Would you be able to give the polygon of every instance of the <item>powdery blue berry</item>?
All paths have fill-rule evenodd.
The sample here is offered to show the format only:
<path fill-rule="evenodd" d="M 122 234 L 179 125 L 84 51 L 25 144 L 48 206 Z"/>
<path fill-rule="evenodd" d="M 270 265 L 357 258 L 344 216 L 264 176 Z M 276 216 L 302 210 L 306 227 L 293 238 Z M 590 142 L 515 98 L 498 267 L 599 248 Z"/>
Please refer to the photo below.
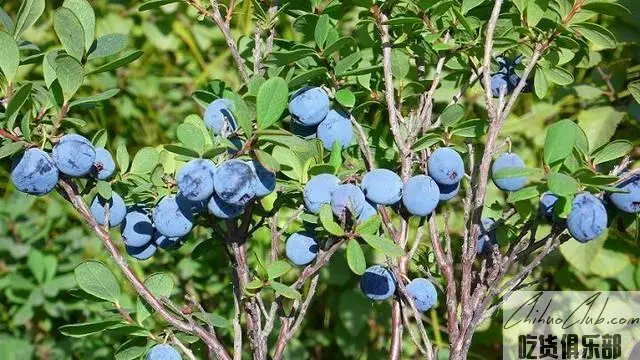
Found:
<path fill-rule="evenodd" d="M 168 237 L 181 237 L 187 235 L 191 230 L 193 226 L 193 218 L 192 203 L 180 195 L 170 195 L 163 198 L 155 207 L 153 215 L 153 220 L 156 230 L 160 233 Z"/>
<path fill-rule="evenodd" d="M 254 188 L 255 190 L 255 196 L 260 198 L 268 195 L 274 191 L 276 186 L 276 174 L 268 170 L 259 162 L 255 160 L 253 160 L 246 163 L 251 167 L 254 172 L 255 178 L 256 179 Z"/>
<path fill-rule="evenodd" d="M 347 147 L 351 144 L 353 133 L 352 125 L 350 121 L 349 117 L 334 110 L 330 110 L 325 120 L 320 123 L 317 130 L 317 136 L 322 142 L 325 149 L 330 150 L 332 149 L 333 143 L 337 141 L 343 149 Z"/>
<path fill-rule="evenodd" d="M 152 242 L 150 242 L 140 247 L 136 247 L 125 245 L 125 249 L 129 255 L 139 260 L 146 260 L 153 256 L 157 250 L 157 246 Z"/>
<path fill-rule="evenodd" d="M 364 223 L 365 222 L 372 217 L 376 215 L 377 215 L 377 211 L 376 204 L 373 204 L 368 201 L 366 201 L 357 219 L 359 224 L 360 223 Z"/>
<path fill-rule="evenodd" d="M 236 218 L 241 215 L 244 211 L 244 207 L 236 205 L 229 204 L 225 202 L 215 193 L 210 199 L 207 204 L 207 208 L 210 213 L 214 216 L 221 219 L 231 219 Z"/>
<path fill-rule="evenodd" d="M 357 186 L 353 184 L 344 184 L 339 186 L 331 193 L 331 205 L 333 213 L 340 218 L 344 217 L 347 211 L 348 210 L 354 218 L 357 218 L 360 214 L 366 202 L 365 197 L 361 189 Z"/>
<path fill-rule="evenodd" d="M 183 197 L 191 201 L 200 201 L 208 199 L 213 194 L 214 188 L 214 176 L 216 169 L 214 163 L 206 159 L 194 159 L 185 164 L 178 172 L 176 178 L 177 185 Z"/>
<path fill-rule="evenodd" d="M 495 160 L 492 166 L 492 177 L 496 186 L 502 190 L 511 192 L 519 190 L 525 186 L 527 182 L 527 177 L 516 177 L 497 179 L 496 180 L 495 175 L 498 171 L 509 168 L 524 168 L 525 166 L 524 162 L 517 154 L 511 153 L 504 153 Z"/>
<path fill-rule="evenodd" d="M 235 109 L 233 101 L 229 99 L 216 99 L 206 107 L 204 114 L 204 120 L 206 127 L 212 130 L 216 135 L 222 133 L 224 129 L 226 133 L 234 131 L 237 127 L 236 121 L 232 113 Z"/>
<path fill-rule="evenodd" d="M 379 265 L 375 265 L 366 269 L 366 270 L 360 279 L 360 287 L 364 294 L 370 299 L 379 301 L 388 299 L 394 294 L 396 286 L 395 280 L 391 272 L 384 267 Z"/>
<path fill-rule="evenodd" d="M 572 207 L 567 220 L 567 226 L 570 233 L 574 238 L 580 242 L 585 243 L 598 237 L 603 232 L 607 225 L 607 212 L 601 200 L 589 193 L 584 192 L 576 195 L 572 203 Z"/>
<path fill-rule="evenodd" d="M 62 137 L 58 143 L 54 147 L 52 153 L 53 160 L 60 172 L 73 177 L 79 177 L 87 175 L 92 170 L 96 157 L 96 152 L 92 143 L 84 137 L 76 134 L 69 134 Z"/>
<path fill-rule="evenodd" d="M 55 187 L 59 178 L 59 173 L 57 168 L 48 154 L 41 150 L 36 148 L 32 148 L 27 150 L 18 158 L 13 163 L 11 175 L 11 180 L 18 191 L 29 194 L 41 196 L 51 192 Z"/>
<path fill-rule="evenodd" d="M 439 184 L 446 185 L 452 185 L 460 182 L 460 181 L 464 175 L 464 164 L 461 156 L 454 149 L 444 147 L 446 148 L 439 148 L 432 153 L 428 160 L 428 172 L 430 177 Z"/>
<path fill-rule="evenodd" d="M 476 248 L 477 254 L 479 255 L 490 251 L 492 246 L 496 243 L 496 230 L 492 228 L 495 222 L 494 218 L 483 218 L 481 221 L 480 233 L 478 237 Z"/>
<path fill-rule="evenodd" d="M 294 94 L 289 104 L 289 111 L 295 121 L 305 126 L 311 126 L 316 125 L 323 121 L 329 112 L 329 98 L 327 94 L 322 88 L 316 87 L 307 87 L 299 90 Z"/>
<path fill-rule="evenodd" d="M 322 206 L 322 205 L 331 203 L 331 194 L 339 185 L 340 180 L 332 174 L 321 174 L 313 177 L 310 180 L 305 186 L 303 193 L 303 197 L 306 209 L 311 213 L 318 214 Z"/>
<path fill-rule="evenodd" d="M 314 238 L 308 233 L 304 233 L 298 232 L 290 235 L 286 242 L 286 246 L 285 250 L 287 258 L 296 265 L 301 266 L 309 264 L 316 258 L 318 250 L 318 245 Z"/>
<path fill-rule="evenodd" d="M 167 344 L 158 344 L 151 348 L 147 354 L 145 360 L 183 360 L 179 352 L 171 346 Z"/>
<path fill-rule="evenodd" d="M 453 198 L 458 194 L 460 187 L 460 182 L 450 185 L 446 185 L 438 184 L 439 192 L 440 190 L 440 195 L 439 200 L 442 201 L 447 201 Z"/>
<path fill-rule="evenodd" d="M 125 245 L 135 248 L 143 247 L 144 246 L 151 241 L 153 234 L 153 225 L 146 211 L 143 210 L 137 207 L 128 208 L 128 211 L 121 225 L 121 233 Z"/>
<path fill-rule="evenodd" d="M 367 199 L 374 203 L 382 205 L 391 205 L 396 203 L 402 198 L 402 190 L 403 184 L 401 178 L 395 173 L 387 169 L 375 169 L 364 175 L 361 184 L 361 188 Z"/>
<path fill-rule="evenodd" d="M 241 160 L 235 159 L 223 162 L 218 168 L 214 176 L 214 188 L 216 193 L 224 202 L 238 206 L 244 206 L 250 202 L 256 194 L 256 178 L 252 169 L 248 164 Z"/>
<path fill-rule="evenodd" d="M 550 192 L 545 192 L 542 196 L 540 202 L 540 211 L 543 216 L 549 221 L 553 221 L 554 206 L 558 200 L 557 196 Z"/>
<path fill-rule="evenodd" d="M 424 312 L 428 310 L 433 307 L 436 303 L 437 299 L 437 293 L 436 289 L 432 283 L 428 280 L 423 278 L 416 278 L 411 281 L 406 287 L 408 295 L 412 297 L 415 303 L 417 310 Z"/>
<path fill-rule="evenodd" d="M 125 203 L 121 196 L 113 191 L 112 196 L 108 201 L 109 207 L 109 226 L 114 227 L 120 225 L 126 216 L 127 211 Z M 96 195 L 91 203 L 90 208 L 92 214 L 99 225 L 104 225 L 106 220 L 105 205 L 108 202 L 99 195 Z"/>
<path fill-rule="evenodd" d="M 626 193 L 613 193 L 610 195 L 610 199 L 614 206 L 620 210 L 629 213 L 636 213 L 640 212 L 640 176 L 635 176 L 617 185 L 616 187 L 622 190 L 626 191 Z"/>
<path fill-rule="evenodd" d="M 410 214 L 417 216 L 427 216 L 435 209 L 439 201 L 440 195 L 439 189 L 437 184 L 431 177 L 424 175 L 418 175 L 409 179 L 403 188 L 402 197 L 403 204 Z"/>
<path fill-rule="evenodd" d="M 103 148 L 97 148 L 95 151 L 96 155 L 94 163 L 94 167 L 93 172 L 95 177 L 99 180 L 107 180 L 111 178 L 115 172 L 116 166 L 112 156 L 110 152 Z"/>

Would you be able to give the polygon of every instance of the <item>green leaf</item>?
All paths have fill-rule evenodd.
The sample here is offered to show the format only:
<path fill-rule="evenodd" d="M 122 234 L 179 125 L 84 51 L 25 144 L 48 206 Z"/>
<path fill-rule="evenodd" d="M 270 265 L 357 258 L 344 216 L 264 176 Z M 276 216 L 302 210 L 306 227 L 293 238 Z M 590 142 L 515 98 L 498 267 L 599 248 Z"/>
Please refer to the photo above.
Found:
<path fill-rule="evenodd" d="M 393 48 L 391 54 L 391 62 L 392 72 L 395 79 L 401 79 L 405 78 L 408 74 L 410 70 L 409 56 L 403 51 L 399 49 Z"/>
<path fill-rule="evenodd" d="M 528 186 L 517 191 L 509 193 L 507 200 L 507 202 L 511 203 L 515 203 L 521 201 L 530 199 L 535 198 L 541 196 L 537 186 Z"/>
<path fill-rule="evenodd" d="M 624 156 L 633 150 L 633 144 L 626 140 L 615 140 L 602 148 L 593 153 L 593 164 L 596 165 L 610 161 Z"/>
<path fill-rule="evenodd" d="M 144 354 L 147 350 L 147 340 L 144 338 L 137 337 L 126 342 L 119 348 L 117 350 L 115 354 L 115 360 L 131 360 L 140 359 Z"/>
<path fill-rule="evenodd" d="M 123 34 L 114 33 L 112 34 L 108 34 L 100 37 L 89 47 L 87 59 L 89 60 L 101 58 L 111 56 L 125 49 L 128 43 L 128 37 Z"/>
<path fill-rule="evenodd" d="M 258 125 L 259 129 L 265 129 L 276 123 L 280 118 L 287 105 L 288 99 L 288 87 L 286 81 L 283 79 L 278 77 L 276 78 L 272 78 L 264 82 L 259 90 L 256 103 L 257 117 Z"/>
<path fill-rule="evenodd" d="M 293 267 L 286 261 L 282 260 L 279 260 L 274 262 L 267 265 L 266 270 L 268 275 L 268 279 L 271 280 L 275 279 L 283 275 Z"/>
<path fill-rule="evenodd" d="M 321 77 L 325 77 L 327 73 L 327 69 L 323 67 L 320 67 L 307 70 L 294 77 L 290 80 L 288 84 L 289 88 L 296 88 L 305 84 L 309 81 L 316 78 Z"/>
<path fill-rule="evenodd" d="M 115 326 L 121 324 L 121 321 L 115 320 L 109 320 L 105 321 L 97 321 L 78 324 L 65 325 L 58 328 L 59 331 L 63 334 L 70 337 L 79 338 L 98 333 Z"/>
<path fill-rule="evenodd" d="M 558 67 L 553 67 L 551 68 L 545 69 L 544 73 L 546 78 L 550 81 L 556 84 L 563 86 L 572 84 L 574 81 L 573 75 L 568 71 L 562 68 Z"/>
<path fill-rule="evenodd" d="M 15 26 L 14 33 L 14 38 L 18 39 L 23 32 L 36 23 L 39 18 L 43 13 L 45 9 L 45 0 L 23 0 L 19 9 Z"/>
<path fill-rule="evenodd" d="M 402 25 L 417 24 L 423 23 L 423 19 L 416 17 L 393 17 L 395 18 L 386 21 L 385 24 L 392 26 Z"/>
<path fill-rule="evenodd" d="M 330 18 L 328 14 L 323 14 L 318 18 L 315 29 L 314 34 L 314 38 L 318 48 L 324 48 L 329 32 L 331 24 L 330 23 Z"/>
<path fill-rule="evenodd" d="M 537 168 L 532 168 L 510 167 L 505 167 L 492 174 L 493 179 L 502 179 L 518 177 L 524 177 L 539 176 L 542 174 L 542 170 Z"/>
<path fill-rule="evenodd" d="M 486 132 L 488 125 L 487 121 L 483 119 L 472 119 L 459 122 L 453 128 L 451 132 L 452 135 L 469 138 L 477 138 L 482 136 Z"/>
<path fill-rule="evenodd" d="M 338 141 L 334 141 L 332 145 L 331 154 L 330 153 L 329 163 L 333 168 L 334 169 L 334 173 L 339 169 L 342 164 L 342 156 L 341 151 L 342 147 L 340 143 Z"/>
<path fill-rule="evenodd" d="M 621 111 L 611 106 L 598 106 L 582 110 L 578 115 L 578 123 L 585 133 L 588 139 L 590 149 L 596 149 L 609 142 L 611 138 L 615 133 L 618 126 L 625 117 L 626 112 Z"/>
<path fill-rule="evenodd" d="M 324 204 L 321 208 L 319 216 L 322 225 L 324 229 L 331 234 L 336 236 L 340 236 L 344 235 L 344 231 L 339 224 L 334 221 L 333 213 L 330 204 Z"/>
<path fill-rule="evenodd" d="M 143 3 L 138 9 L 139 12 L 142 12 L 159 8 L 165 5 L 166 5 L 173 3 L 178 2 L 181 0 L 151 0 L 153 1 L 148 1 Z"/>
<path fill-rule="evenodd" d="M 579 183 L 575 179 L 570 176 L 564 174 L 558 173 L 550 173 L 547 178 L 548 186 L 550 191 L 558 196 L 567 197 L 576 194 L 579 190 Z"/>
<path fill-rule="evenodd" d="M 160 159 L 158 152 L 154 148 L 150 147 L 144 147 L 138 151 L 133 160 L 131 166 L 130 173 L 137 174 L 147 174 L 151 172 L 156 166 L 159 163 Z"/>
<path fill-rule="evenodd" d="M 112 195 L 112 189 L 110 183 L 106 181 L 98 181 L 96 185 L 98 192 L 103 199 L 107 200 L 111 199 Z"/>
<path fill-rule="evenodd" d="M 356 229 L 356 233 L 361 234 L 376 234 L 381 224 L 380 216 L 376 215 L 372 216 L 364 222 L 357 225 Z"/>
<path fill-rule="evenodd" d="M 68 8 L 78 19 L 83 29 L 84 37 L 84 50 L 88 51 L 93 43 L 95 35 L 95 29 L 96 23 L 95 14 L 91 6 L 87 0 L 65 0 L 63 4 L 63 8 Z"/>
<path fill-rule="evenodd" d="M 336 76 L 340 76 L 344 74 L 359 61 L 361 60 L 361 55 L 358 51 L 343 58 L 337 62 L 334 68 L 334 72 Z"/>
<path fill-rule="evenodd" d="M 69 108 L 76 106 L 85 105 L 90 104 L 90 105 L 107 100 L 117 95 L 120 91 L 120 89 L 111 89 L 95 95 L 80 99 L 74 101 L 70 103 Z"/>
<path fill-rule="evenodd" d="M 255 149 L 253 152 L 260 163 L 263 167 L 271 172 L 276 173 L 280 171 L 280 165 L 276 159 L 272 156 L 266 152 L 258 149 Z"/>
<path fill-rule="evenodd" d="M 16 142 L 12 143 L 8 143 L 0 147 L 0 159 L 2 159 L 10 156 L 18 152 L 24 148 L 24 143 L 20 142 Z"/>
<path fill-rule="evenodd" d="M 629 83 L 628 88 L 629 91 L 634 98 L 637 103 L 640 103 L 640 80 Z"/>
<path fill-rule="evenodd" d="M 270 287 L 278 294 L 284 297 L 291 299 L 299 299 L 301 298 L 301 294 L 296 290 L 288 286 L 276 281 L 271 281 L 270 283 Z"/>
<path fill-rule="evenodd" d="M 165 147 L 163 148 L 172 153 L 183 156 L 191 158 L 199 158 L 200 154 L 197 152 L 183 146 L 169 144 L 164 146 Z"/>
<path fill-rule="evenodd" d="M 325 48 L 323 52 L 326 56 L 330 55 L 335 52 L 347 46 L 351 46 L 351 45 L 355 44 L 355 40 L 351 37 L 342 37 L 332 43 Z"/>
<path fill-rule="evenodd" d="M 95 147 L 105 147 L 108 139 L 108 135 L 106 129 L 102 129 L 98 130 L 94 135 L 92 139 L 92 143 L 93 143 Z"/>
<path fill-rule="evenodd" d="M 541 99 L 545 96 L 548 90 L 548 85 L 546 77 L 544 71 L 542 71 L 539 67 L 535 73 L 534 80 L 534 90 L 537 97 Z"/>
<path fill-rule="evenodd" d="M 173 279 L 169 274 L 163 273 L 156 273 L 149 276 L 144 282 L 144 284 L 149 291 L 157 298 L 169 298 L 169 297 L 173 291 L 174 285 Z M 136 321 L 141 324 L 146 319 L 154 312 L 153 308 L 149 305 L 139 296 L 136 305 Z"/>
<path fill-rule="evenodd" d="M 256 278 L 246 284 L 246 289 L 250 290 L 254 290 L 262 288 L 264 286 L 264 282 L 260 279 Z"/>
<path fill-rule="evenodd" d="M 29 82 L 20 87 L 15 93 L 8 105 L 6 111 L 5 116 L 7 120 L 6 127 L 10 129 L 14 128 L 15 121 L 20 111 L 29 100 L 31 96 L 32 83 Z"/>
<path fill-rule="evenodd" d="M 79 287 L 87 293 L 101 299 L 115 303 L 117 303 L 120 296 L 120 290 L 118 282 L 112 272 L 104 265 L 97 261 L 90 260 L 82 263 L 76 267 L 74 271 L 75 277 Z"/>
<path fill-rule="evenodd" d="M 584 10 L 596 12 L 606 15 L 611 16 L 626 16 L 631 15 L 631 12 L 624 6 L 617 2 L 591 1 L 581 6 L 581 10 Z"/>
<path fill-rule="evenodd" d="M 129 167 L 129 163 L 130 159 L 128 151 L 126 147 L 125 143 L 120 143 L 117 148 L 116 151 L 116 160 L 121 173 L 122 174 L 126 173 Z"/>
<path fill-rule="evenodd" d="M 366 262 L 364 254 L 362 249 L 360 245 L 357 240 L 353 239 L 348 241 L 346 253 L 347 261 L 350 268 L 356 275 L 361 275 L 365 272 L 366 268 Z"/>
<path fill-rule="evenodd" d="M 267 62 L 279 66 L 289 65 L 295 63 L 295 62 L 314 55 L 315 57 L 316 53 L 313 49 L 307 48 L 298 49 L 289 51 L 280 51 L 271 53 L 269 58 Z"/>
<path fill-rule="evenodd" d="M 68 55 L 58 55 L 55 60 L 55 67 L 56 76 L 61 87 L 65 101 L 67 101 L 74 96 L 82 84 L 84 79 L 84 71 L 82 65 L 74 58 Z"/>
<path fill-rule="evenodd" d="M 455 124 L 459 121 L 464 117 L 464 107 L 459 104 L 454 104 L 447 107 L 440 116 L 441 120 L 442 126 L 449 127 Z"/>
<path fill-rule="evenodd" d="M 440 135 L 434 133 L 430 133 L 421 138 L 414 143 L 411 149 L 415 152 L 421 151 L 426 149 L 442 141 L 442 139 Z"/>
<path fill-rule="evenodd" d="M 598 24 L 585 22 L 574 25 L 570 27 L 575 30 L 589 41 L 594 44 L 595 50 L 612 49 L 617 47 L 615 36 L 609 30 Z"/>
<path fill-rule="evenodd" d="M 461 8 L 461 13 L 464 15 L 469 11 L 474 8 L 480 5 L 485 0 L 463 0 Z"/>
<path fill-rule="evenodd" d="M 570 120 L 566 119 L 555 123 L 548 127 L 544 147 L 544 160 L 546 164 L 550 165 L 559 161 L 562 161 L 572 153 L 577 137 L 575 124 Z"/>
<path fill-rule="evenodd" d="M 348 89 L 341 89 L 336 92 L 335 97 L 338 102 L 339 103 L 343 106 L 349 108 L 353 107 L 355 104 L 355 95 Z"/>
<path fill-rule="evenodd" d="M 374 235 L 366 234 L 360 234 L 361 238 L 369 245 L 373 248 L 379 251 L 392 258 L 396 258 L 404 255 L 404 252 L 402 248 L 389 239 Z"/>
<path fill-rule="evenodd" d="M 201 130 L 194 125 L 186 123 L 181 123 L 178 127 L 176 131 L 178 140 L 187 148 L 191 149 L 199 154 L 204 150 L 205 140 Z"/>
<path fill-rule="evenodd" d="M 4 26 L 5 31 L 11 34 L 13 33 L 15 26 L 15 25 L 11 17 L 0 7 L 0 25 L 1 23 L 3 27 Z"/>
<path fill-rule="evenodd" d="M 208 159 L 212 159 L 217 156 L 227 151 L 228 147 L 215 147 L 217 148 L 212 148 L 206 151 L 202 154 L 202 158 Z"/>
<path fill-rule="evenodd" d="M 54 28 L 56 33 L 66 52 L 80 62 L 83 58 L 85 46 L 84 45 L 85 37 L 84 30 L 80 21 L 76 15 L 69 9 L 65 7 L 61 7 L 54 13 Z"/>
<path fill-rule="evenodd" d="M 113 70 L 123 66 L 132 62 L 136 60 L 143 55 L 144 52 L 140 50 L 134 50 L 119 58 L 99 67 L 95 69 L 90 71 L 87 75 L 95 74 Z"/>
<path fill-rule="evenodd" d="M 20 58 L 19 49 L 17 44 L 11 35 L 4 31 L 0 31 L 0 48 L 2 49 L 2 53 L 0 56 L 0 69 L 9 83 L 12 83 L 15 78 L 20 62 Z"/>
<path fill-rule="evenodd" d="M 538 23 L 543 17 L 548 8 L 549 0 L 529 0 L 526 9 L 526 13 L 527 23 L 529 27 L 535 27 Z"/>

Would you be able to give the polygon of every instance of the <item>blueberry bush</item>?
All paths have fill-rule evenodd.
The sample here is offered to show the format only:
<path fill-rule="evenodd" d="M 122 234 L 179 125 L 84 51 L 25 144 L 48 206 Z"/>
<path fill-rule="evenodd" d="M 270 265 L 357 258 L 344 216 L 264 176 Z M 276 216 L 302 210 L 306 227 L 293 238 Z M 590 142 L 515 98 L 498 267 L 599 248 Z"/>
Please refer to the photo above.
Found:
<path fill-rule="evenodd" d="M 640 171 L 635 167 L 640 141 L 640 72 L 638 39 L 640 7 L 634 0 L 397 0 L 295 0 L 152 0 L 141 2 L 15 0 L 4 2 L 0 13 L 0 255 L 0 359 L 243 359 L 364 358 L 491 359 L 500 347 L 499 305 L 517 289 L 636 289 L 640 284 Z"/>

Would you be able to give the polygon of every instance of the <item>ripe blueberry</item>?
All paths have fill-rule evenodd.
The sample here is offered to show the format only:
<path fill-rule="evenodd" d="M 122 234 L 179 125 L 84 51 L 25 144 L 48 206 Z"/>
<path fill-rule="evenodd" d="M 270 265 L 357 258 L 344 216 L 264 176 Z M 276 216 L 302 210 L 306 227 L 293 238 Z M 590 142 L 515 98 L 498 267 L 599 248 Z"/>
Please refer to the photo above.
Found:
<path fill-rule="evenodd" d="M 464 175 L 464 164 L 462 158 L 454 149 L 444 147 L 446 148 L 439 148 L 432 153 L 428 160 L 428 172 L 430 177 L 439 184 L 446 185 L 452 185 L 460 182 L 460 181 Z"/>
<path fill-rule="evenodd" d="M 415 303 L 417 310 L 424 312 L 428 310 L 434 306 L 437 300 L 437 294 L 436 289 L 432 283 L 428 280 L 423 278 L 416 278 L 409 283 L 406 288 L 408 295 L 412 297 Z"/>
<path fill-rule="evenodd" d="M 229 99 L 216 99 L 206 107 L 204 114 L 204 120 L 206 127 L 212 130 L 217 135 L 225 132 L 225 134 L 235 131 L 237 127 L 235 118 L 232 113 L 235 109 L 233 101 Z"/>
<path fill-rule="evenodd" d="M 193 226 L 193 216 L 192 203 L 180 195 L 170 195 L 163 198 L 155 207 L 153 215 L 153 221 L 156 229 L 159 233 L 168 237 L 179 237 L 186 236 L 191 230 Z"/>
<path fill-rule="evenodd" d="M 223 162 L 217 169 L 214 176 L 214 187 L 215 191 L 222 200 L 227 203 L 238 206 L 244 206 L 250 202 L 256 194 L 256 178 L 252 169 L 248 164 L 241 160 L 235 159 Z"/>
<path fill-rule="evenodd" d="M 344 184 L 338 186 L 331 194 L 331 205 L 333 213 L 340 218 L 344 217 L 348 209 L 353 218 L 357 218 L 360 215 L 366 202 L 365 197 L 362 191 L 358 186 L 351 184 Z"/>
<path fill-rule="evenodd" d="M 368 200 L 374 203 L 382 205 L 391 205 L 396 203 L 401 199 L 403 183 L 399 176 L 395 173 L 386 169 L 375 169 L 364 175 L 361 185 L 362 190 Z"/>
<path fill-rule="evenodd" d="M 511 192 L 516 191 L 522 188 L 527 184 L 527 177 L 514 177 L 498 179 L 495 178 L 495 174 L 502 169 L 513 168 L 524 168 L 525 166 L 524 162 L 517 154 L 511 153 L 504 153 L 495 160 L 492 166 L 492 174 L 495 185 L 502 190 Z"/>
<path fill-rule="evenodd" d="M 403 204 L 410 214 L 417 216 L 427 216 L 435 209 L 439 201 L 440 193 L 436 182 L 428 176 L 424 175 L 418 175 L 409 179 L 404 185 L 402 195 Z"/>
<path fill-rule="evenodd" d="M 394 294 L 396 286 L 395 280 L 391 272 L 384 267 L 379 265 L 375 265 L 366 269 L 366 270 L 360 279 L 360 288 L 366 296 L 372 300 L 385 300 L 389 298 Z"/>
<path fill-rule="evenodd" d="M 191 201 L 200 201 L 208 199 L 213 194 L 214 188 L 214 176 L 216 169 L 214 164 L 210 160 L 202 159 L 194 159 L 185 164 L 178 172 L 176 178 L 177 185 L 183 197 Z"/>
<path fill-rule="evenodd" d="M 17 190 L 24 193 L 41 196 L 51 192 L 55 187 L 59 178 L 59 173 L 57 168 L 49 155 L 40 149 L 32 148 L 27 150 L 18 158 L 13 163 L 11 175 L 11 179 Z"/>
<path fill-rule="evenodd" d="M 329 111 L 329 98 L 327 94 L 322 88 L 316 87 L 307 87 L 299 90 L 294 94 L 289 104 L 289 111 L 294 121 L 304 126 L 313 126 L 318 124 L 324 120 Z"/>
<path fill-rule="evenodd" d="M 572 203 L 572 207 L 567 220 L 567 226 L 570 233 L 574 238 L 580 242 L 585 243 L 598 237 L 605 229 L 607 225 L 607 212 L 601 200 L 589 193 L 584 192 L 576 195 Z"/>
<path fill-rule="evenodd" d="M 303 196 L 306 209 L 311 213 L 318 214 L 323 204 L 329 204 L 331 201 L 331 194 L 339 185 L 340 180 L 332 174 L 321 174 L 311 178 L 309 182 L 305 185 Z"/>
<path fill-rule="evenodd" d="M 337 141 L 343 149 L 347 147 L 351 144 L 353 133 L 352 125 L 348 116 L 348 115 L 340 113 L 334 110 L 331 110 L 323 121 L 319 124 L 317 131 L 317 136 L 322 142 L 325 149 L 330 150 L 332 149 L 333 143 Z"/>
<path fill-rule="evenodd" d="M 113 191 L 112 196 L 108 201 L 109 207 L 109 226 L 114 227 L 120 225 L 126 216 L 127 211 L 125 203 L 121 196 Z M 106 215 L 104 207 L 106 202 L 100 195 L 96 195 L 91 203 L 90 210 L 99 225 L 104 225 L 106 220 Z"/>
<path fill-rule="evenodd" d="M 298 232 L 290 235 L 286 242 L 286 246 L 285 250 L 287 258 L 296 265 L 301 266 L 309 264 L 316 258 L 318 250 L 318 245 L 315 239 L 308 233 L 304 233 Z"/>

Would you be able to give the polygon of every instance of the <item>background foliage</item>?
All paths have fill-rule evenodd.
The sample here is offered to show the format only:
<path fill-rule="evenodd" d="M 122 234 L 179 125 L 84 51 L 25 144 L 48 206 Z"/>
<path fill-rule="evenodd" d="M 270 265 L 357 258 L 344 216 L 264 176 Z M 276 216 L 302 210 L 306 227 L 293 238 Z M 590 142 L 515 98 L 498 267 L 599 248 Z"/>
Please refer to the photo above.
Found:
<path fill-rule="evenodd" d="M 2 166 L 0 173 L 0 359 L 111 359 L 123 343 L 135 336 L 145 339 L 143 330 L 122 327 L 87 336 L 65 336 L 63 325 L 108 320 L 104 305 L 84 299 L 87 295 L 78 290 L 73 271 L 84 259 L 95 259 L 113 267 L 110 258 L 58 194 L 38 199 L 16 193 L 8 180 L 9 167 Z M 79 97 L 94 95 L 118 87 L 119 94 L 89 110 L 77 110 L 72 116 L 87 121 L 79 130 L 86 135 L 105 129 L 112 152 L 124 143 L 132 154 L 142 147 L 176 142 L 176 129 L 188 115 L 202 113 L 193 93 L 217 78 L 236 90 L 240 85 L 221 33 L 208 21 L 195 21 L 197 13 L 183 4 L 171 4 L 154 11 L 139 12 L 140 1 L 94 0 L 97 36 L 117 32 L 128 36 L 128 48 L 143 50 L 143 55 L 128 66 L 90 78 L 80 90 Z M 503 136 L 510 136 L 513 146 L 529 166 L 541 166 L 546 127 L 562 118 L 576 119 L 586 133 L 592 150 L 616 138 L 632 141 L 634 158 L 640 156 L 640 106 L 626 86 L 640 77 L 640 3 L 634 0 L 621 1 L 631 12 L 612 17 L 593 12 L 592 19 L 610 30 L 618 39 L 617 47 L 592 45 L 587 60 L 576 62 L 562 50 L 557 55 L 569 74 L 561 73 L 544 84 L 536 83 L 535 93 L 521 97 L 517 110 L 508 121 Z M 341 250 L 322 273 L 318 293 L 300 333 L 285 353 L 290 358 L 383 358 L 388 345 L 389 302 L 371 303 L 361 294 Z M 586 245 L 568 241 L 532 274 L 539 287 L 552 290 L 607 289 L 637 289 L 640 285 L 639 219 L 617 216 L 607 235 Z M 199 228 L 177 253 L 163 253 L 146 262 L 132 262 L 136 272 L 144 278 L 160 270 L 171 269 L 177 288 L 194 289 L 209 296 L 201 300 L 206 309 L 215 309 L 215 323 L 223 337 L 229 338 L 232 303 L 229 263 L 219 242 L 213 242 L 211 231 Z M 391 143 L 387 127 L 380 120 L 382 94 L 364 88 L 357 96 L 357 104 L 371 106 L 359 119 L 371 136 L 377 162 L 382 166 L 394 157 L 388 150 Z M 350 33 L 360 44 L 367 44 L 367 32 L 355 26 L 362 9 L 349 5 L 357 0 L 345 0 L 346 13 L 333 1 L 292 1 L 288 9 L 292 15 L 298 9 L 320 9 L 338 22 L 342 32 Z M 62 1 L 50 1 L 41 20 L 23 36 L 44 49 L 60 46 L 53 29 L 53 12 Z M 312 41 L 316 17 L 300 20 L 283 14 L 277 27 L 280 41 Z M 242 52 L 249 51 L 255 7 L 250 1 L 238 1 L 232 29 Z M 499 316 L 475 335 L 472 358 L 489 359 L 500 346 Z M 459 86 L 455 73 L 466 66 L 453 61 L 445 65 L 451 76 L 444 78 L 436 97 L 441 110 Z M 427 314 L 427 321 L 437 343 L 446 343 L 446 334 L 441 307 Z M 136 293 L 123 286 L 117 302 L 125 309 L 136 309 Z M 256 253 L 269 249 L 269 233 L 258 231 L 251 240 Z M 40 62 L 20 67 L 19 78 L 42 78 Z M 467 105 L 471 110 L 482 103 L 482 89 L 477 85 L 468 90 Z M 8 0 L 1 5 L 14 19 L 21 2 Z M 504 202 L 504 195 L 492 186 L 486 203 Z M 407 101 L 411 101 L 412 79 L 406 78 Z M 482 1 L 452 1 L 463 8 Z M 453 211 L 453 230 L 463 226 Z M 297 274 L 290 271 L 283 281 L 291 284 Z M 432 266 L 432 260 L 425 250 L 422 264 Z M 405 354 L 416 352 L 407 337 Z M 487 12 L 488 3 L 469 11 Z M 368 262 L 376 262 L 375 254 L 367 252 Z M 365 73 L 359 80 L 363 85 L 370 81 Z M 405 62 L 400 53 L 396 55 L 401 68 Z M 460 209 L 460 200 L 446 206 Z M 565 82 L 564 75 L 575 78 L 575 82 Z M 357 160 L 345 159 L 357 167 Z"/>

